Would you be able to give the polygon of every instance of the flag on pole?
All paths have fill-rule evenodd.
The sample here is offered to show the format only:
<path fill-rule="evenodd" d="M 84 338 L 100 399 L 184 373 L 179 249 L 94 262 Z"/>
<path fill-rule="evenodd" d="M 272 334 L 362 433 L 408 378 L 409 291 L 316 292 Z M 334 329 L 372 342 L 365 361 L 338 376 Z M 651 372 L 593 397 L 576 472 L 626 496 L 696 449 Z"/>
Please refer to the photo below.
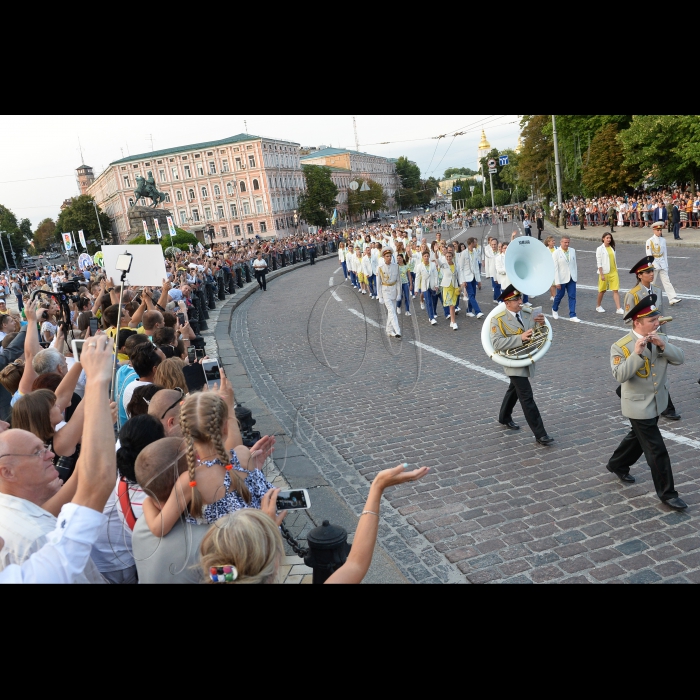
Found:
<path fill-rule="evenodd" d="M 87 250 L 87 247 L 84 235 L 84 231 L 83 230 L 79 230 L 78 232 L 80 241 L 82 246 Z"/>
<path fill-rule="evenodd" d="M 154 223 L 156 234 L 159 241 L 162 237 L 162 236 L 159 224 L 159 220 L 156 218 L 154 218 Z"/>
<path fill-rule="evenodd" d="M 62 233 L 63 243 L 64 241 L 64 246 L 66 251 L 70 251 L 72 246 L 72 241 L 71 234 L 69 233 Z"/>
<path fill-rule="evenodd" d="M 176 235 L 176 231 L 173 222 L 172 217 L 168 216 L 167 215 L 166 220 L 168 225 L 169 231 L 171 238 Z"/>
<path fill-rule="evenodd" d="M 149 241 L 151 240 L 151 237 L 149 233 L 148 226 L 146 220 L 142 220 L 145 236 L 146 240 Z"/>
<path fill-rule="evenodd" d="M 334 209 L 334 211 L 331 220 L 331 224 L 334 226 L 337 220 L 337 209 Z"/>

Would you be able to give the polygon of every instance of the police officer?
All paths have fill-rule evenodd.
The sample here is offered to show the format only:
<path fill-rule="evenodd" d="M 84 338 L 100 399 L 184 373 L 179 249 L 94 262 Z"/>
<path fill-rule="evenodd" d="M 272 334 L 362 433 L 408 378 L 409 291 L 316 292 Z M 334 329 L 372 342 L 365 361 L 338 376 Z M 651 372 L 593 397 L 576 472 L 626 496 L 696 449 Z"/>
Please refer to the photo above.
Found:
<path fill-rule="evenodd" d="M 646 256 L 631 268 L 629 272 L 637 276 L 637 284 L 625 294 L 624 305 L 626 314 L 645 297 L 654 294 L 657 299 L 656 307 L 661 317 L 663 317 L 663 301 L 661 289 L 653 285 L 653 280 L 655 272 L 654 264 L 654 256 Z M 681 415 L 677 413 L 669 392 L 667 409 L 660 414 L 665 418 L 671 420 L 680 420 Z M 625 323 L 631 325 L 632 321 L 626 317 Z M 617 392 L 619 397 L 621 390 L 619 386 Z"/>
<path fill-rule="evenodd" d="M 632 320 L 632 331 L 612 345 L 610 358 L 613 377 L 622 384 L 621 413 L 630 420 L 631 430 L 623 439 L 605 467 L 625 483 L 634 483 L 635 479 L 629 472 L 631 467 L 644 453 L 651 471 L 656 493 L 662 501 L 675 510 L 682 510 L 688 507 L 675 490 L 669 455 L 658 427 L 658 416 L 667 408 L 668 396 L 666 385 L 667 364 L 679 365 L 684 362 L 683 350 L 669 343 L 667 336 L 658 332 L 660 315 L 655 305 L 657 295 L 651 294 L 641 299 L 624 318 Z"/>
<path fill-rule="evenodd" d="M 492 317 L 490 333 L 492 347 L 498 351 L 519 347 L 532 336 L 535 324 L 545 324 L 543 313 L 533 318 L 530 307 L 523 307 L 522 294 L 511 284 L 500 295 L 499 300 L 504 302 L 506 308 Z M 555 440 L 546 433 L 537 405 L 534 400 L 529 378 L 535 375 L 535 363 L 522 367 L 504 367 L 504 371 L 510 379 L 510 384 L 502 403 L 498 419 L 501 424 L 512 430 L 519 430 L 519 426 L 512 421 L 512 411 L 519 399 L 526 419 L 539 444 L 547 446 Z"/>
<path fill-rule="evenodd" d="M 613 233 L 614 231 L 614 227 L 616 212 L 617 211 L 613 203 L 611 202 L 607 210 L 608 222 L 610 226 L 610 232 Z"/>
<path fill-rule="evenodd" d="M 580 225 L 580 230 L 585 230 L 585 226 L 584 226 L 586 219 L 586 209 L 584 205 L 583 204 L 579 207 L 578 212 L 579 219 Z"/>

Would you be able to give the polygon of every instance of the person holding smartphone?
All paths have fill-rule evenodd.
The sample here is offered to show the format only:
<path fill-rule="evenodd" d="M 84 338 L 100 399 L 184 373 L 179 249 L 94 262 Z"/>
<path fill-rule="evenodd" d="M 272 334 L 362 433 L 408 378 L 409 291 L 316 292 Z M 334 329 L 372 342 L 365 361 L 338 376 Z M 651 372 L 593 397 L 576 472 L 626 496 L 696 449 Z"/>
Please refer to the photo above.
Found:
<path fill-rule="evenodd" d="M 255 258 L 253 261 L 253 267 L 255 276 L 261 290 L 266 292 L 266 280 L 267 262 L 262 257 L 262 251 L 258 250 Z"/>

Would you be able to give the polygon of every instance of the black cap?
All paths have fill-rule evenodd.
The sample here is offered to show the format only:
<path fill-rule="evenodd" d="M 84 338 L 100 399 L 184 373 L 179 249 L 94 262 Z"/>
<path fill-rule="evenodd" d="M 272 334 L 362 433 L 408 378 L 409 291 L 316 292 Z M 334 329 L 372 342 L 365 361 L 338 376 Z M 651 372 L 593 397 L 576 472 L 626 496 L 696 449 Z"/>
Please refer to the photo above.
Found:
<path fill-rule="evenodd" d="M 509 286 L 504 289 L 499 297 L 499 301 L 503 301 L 504 302 L 510 299 L 512 299 L 522 295 L 522 293 L 515 288 L 511 283 Z"/>
<path fill-rule="evenodd" d="M 657 300 L 657 295 L 651 294 L 641 300 L 624 316 L 624 320 L 633 320 L 660 315 L 660 313 L 655 305 Z"/>
<path fill-rule="evenodd" d="M 645 256 L 645 257 L 629 269 L 630 274 L 638 274 L 645 271 L 652 269 L 653 271 L 654 256 Z"/>

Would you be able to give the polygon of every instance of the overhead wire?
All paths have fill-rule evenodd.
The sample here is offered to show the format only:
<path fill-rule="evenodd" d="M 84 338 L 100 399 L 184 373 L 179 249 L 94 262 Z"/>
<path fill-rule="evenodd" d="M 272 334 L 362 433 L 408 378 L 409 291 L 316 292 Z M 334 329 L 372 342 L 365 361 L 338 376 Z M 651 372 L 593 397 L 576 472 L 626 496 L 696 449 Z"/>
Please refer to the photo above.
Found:
<path fill-rule="evenodd" d="M 6 184 L 11 183 L 33 181 L 38 180 L 53 179 L 70 177 L 74 177 L 74 173 L 69 175 L 51 176 L 24 179 L 4 181 L 0 181 L 0 184 Z"/>

